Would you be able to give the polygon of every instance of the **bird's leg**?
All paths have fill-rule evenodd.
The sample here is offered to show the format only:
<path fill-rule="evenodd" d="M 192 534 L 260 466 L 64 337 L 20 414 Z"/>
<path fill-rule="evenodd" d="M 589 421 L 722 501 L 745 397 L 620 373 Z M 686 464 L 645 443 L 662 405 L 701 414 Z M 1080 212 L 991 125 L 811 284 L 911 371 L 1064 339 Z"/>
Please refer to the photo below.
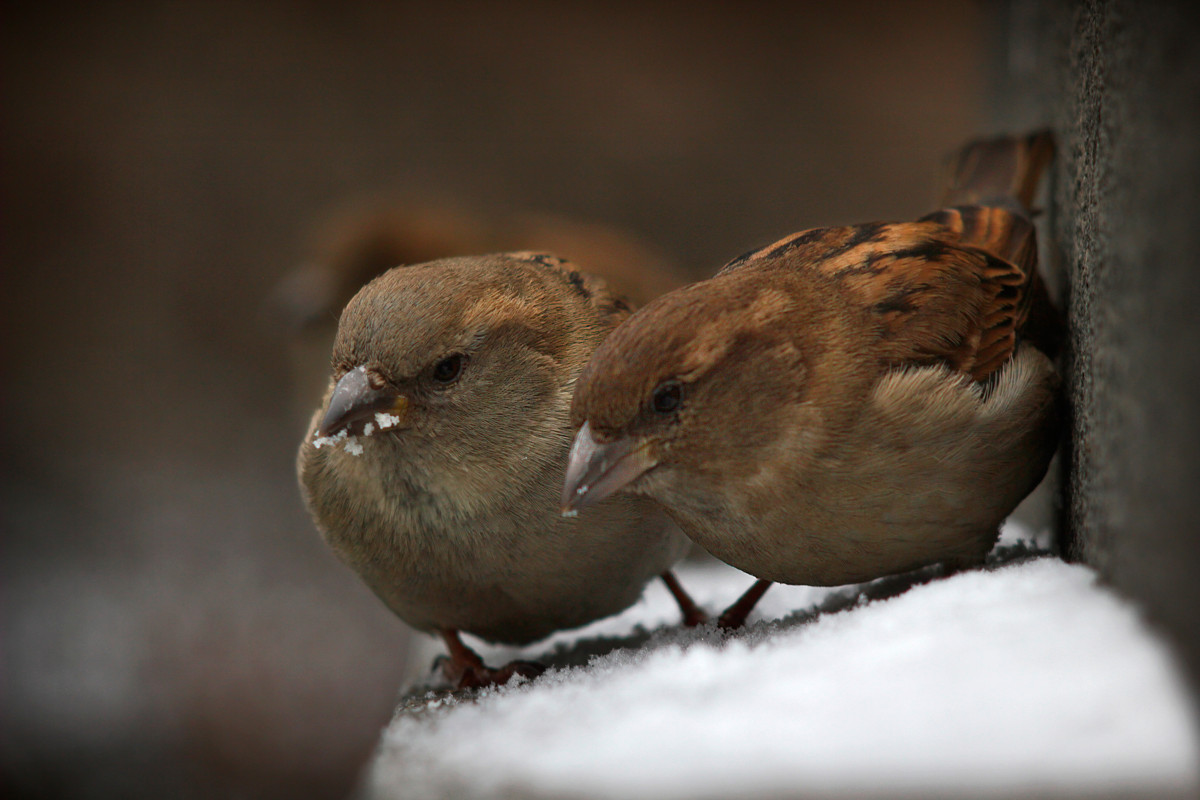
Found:
<path fill-rule="evenodd" d="M 463 643 L 456 629 L 438 629 L 447 647 L 450 656 L 442 662 L 442 670 L 447 680 L 454 685 L 456 689 L 481 688 L 506 684 L 514 675 L 521 675 L 530 679 L 535 678 L 546 670 L 543 665 L 527 661 L 514 661 L 495 670 L 486 666 L 480 656 Z"/>
<path fill-rule="evenodd" d="M 669 591 L 679 606 L 683 616 L 683 626 L 688 627 L 694 627 L 706 623 L 708 619 L 707 614 L 697 605 L 683 588 L 671 570 L 663 571 L 660 576 Z"/>
<path fill-rule="evenodd" d="M 727 630 L 732 630 L 742 627 L 751 611 L 767 590 L 772 585 L 771 581 L 759 579 L 736 601 L 721 614 L 717 621 L 718 627 Z"/>

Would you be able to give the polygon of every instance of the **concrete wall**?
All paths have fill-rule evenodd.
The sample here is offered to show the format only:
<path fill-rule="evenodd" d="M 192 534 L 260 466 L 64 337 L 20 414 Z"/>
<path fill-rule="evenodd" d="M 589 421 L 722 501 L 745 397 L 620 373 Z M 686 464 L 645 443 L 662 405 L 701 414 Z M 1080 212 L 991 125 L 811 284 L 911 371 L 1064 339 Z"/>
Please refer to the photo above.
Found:
<path fill-rule="evenodd" d="M 1200 686 L 1200 463 L 1200 152 L 1200 26 L 1190 3 L 1095 0 L 1083 3 L 1013 0 L 997 18 L 994 88 L 994 126 L 1006 129 L 1052 124 L 1060 144 L 1049 221 L 1062 259 L 1058 279 L 1070 318 L 1071 340 L 1068 380 L 1073 416 L 1065 469 L 1064 542 L 1066 555 L 1093 565 L 1122 592 L 1138 601 L 1175 643 L 1195 686 Z"/>

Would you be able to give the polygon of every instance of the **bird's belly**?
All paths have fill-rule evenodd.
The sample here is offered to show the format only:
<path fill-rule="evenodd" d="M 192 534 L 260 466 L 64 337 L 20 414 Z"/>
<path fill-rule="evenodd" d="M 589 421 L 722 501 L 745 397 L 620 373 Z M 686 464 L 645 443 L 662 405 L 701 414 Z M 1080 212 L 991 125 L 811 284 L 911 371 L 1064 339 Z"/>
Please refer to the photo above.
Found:
<path fill-rule="evenodd" d="M 924 513 L 924 504 L 898 501 L 892 513 L 883 512 L 875 516 L 853 513 L 790 520 L 763 531 L 768 543 L 760 550 L 764 555 L 753 574 L 783 583 L 811 585 L 839 585 L 862 582 L 938 563 L 963 566 L 980 563 L 997 540 L 1001 519 L 965 520 L 950 514 Z"/>
<path fill-rule="evenodd" d="M 647 581 L 671 566 L 684 550 L 684 538 L 666 528 L 662 514 L 632 516 L 627 513 L 613 515 L 612 525 L 599 518 L 585 528 L 557 517 L 545 528 L 526 528 L 518 535 L 477 529 L 469 536 L 460 529 L 407 534 L 392 532 L 384 546 L 343 548 L 329 542 L 398 617 L 419 630 L 451 628 L 473 633 L 488 641 L 521 644 L 537 640 L 557 630 L 573 628 L 622 611 L 638 599 Z"/>
<path fill-rule="evenodd" d="M 990 396 L 939 370 L 915 370 L 881 386 L 860 422 L 821 456 L 789 470 L 785 465 L 762 471 L 774 478 L 757 482 L 752 491 L 729 492 L 718 513 L 692 514 L 681 523 L 694 539 L 719 558 L 758 577 L 784 583 L 818 585 L 856 583 L 941 562 L 960 567 L 980 562 L 995 543 L 1001 522 L 1043 477 L 1056 445 L 1053 370 L 1045 356 L 1031 350 L 1008 367 Z"/>

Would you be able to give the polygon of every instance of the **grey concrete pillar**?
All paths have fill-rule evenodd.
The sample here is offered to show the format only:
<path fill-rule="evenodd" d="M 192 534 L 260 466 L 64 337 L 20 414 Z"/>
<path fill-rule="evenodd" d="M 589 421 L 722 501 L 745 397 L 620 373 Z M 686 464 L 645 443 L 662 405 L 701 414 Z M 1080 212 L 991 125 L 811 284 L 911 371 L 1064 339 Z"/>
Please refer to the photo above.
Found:
<path fill-rule="evenodd" d="M 1011 0 L 997 16 L 994 94 L 995 127 L 1006 131 L 1050 124 L 1058 137 L 1060 157 L 1055 170 L 1049 224 L 1062 261 L 1057 281 L 1070 319 L 1069 395 L 1073 412 L 1064 474 L 1063 543 L 1067 557 L 1093 564 L 1119 590 L 1139 603 L 1175 644 L 1195 687 L 1200 687 L 1200 374 L 1200 26 L 1188 3 L 1094 0 L 1087 2 Z"/>

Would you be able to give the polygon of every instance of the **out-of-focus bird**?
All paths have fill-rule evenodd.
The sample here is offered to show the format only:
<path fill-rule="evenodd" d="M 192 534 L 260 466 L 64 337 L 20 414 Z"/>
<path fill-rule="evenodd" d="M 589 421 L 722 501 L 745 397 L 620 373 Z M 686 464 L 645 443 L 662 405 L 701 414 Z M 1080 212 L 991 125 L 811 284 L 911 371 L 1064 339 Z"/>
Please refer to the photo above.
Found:
<path fill-rule="evenodd" d="M 806 230 L 733 260 L 713 278 L 668 294 L 640 309 L 601 345 L 581 375 L 571 411 L 576 434 L 562 500 L 565 511 L 575 512 L 622 490 L 659 501 L 696 544 L 761 580 L 721 618 L 724 625 L 738 626 L 770 582 L 828 586 L 860 582 L 941 562 L 951 569 L 980 564 L 997 539 L 1000 523 L 1043 477 L 1057 443 L 1059 379 L 1051 359 L 1057 347 L 1057 317 L 1038 275 L 1035 235 L 1028 211 L 1039 177 L 1053 152 L 1049 133 L 972 143 L 955 158 L 947 204 L 968 201 L 913 221 Z"/>
<path fill-rule="evenodd" d="M 272 291 L 271 304 L 287 335 L 290 365 L 304 417 L 323 394 L 328 376 L 328 362 L 341 310 L 365 283 L 395 266 L 424 263 L 443 258 L 512 251 L 532 251 L 570 254 L 572 262 L 593 275 L 602 275 L 613 291 L 638 306 L 687 282 L 685 277 L 667 256 L 633 234 L 603 224 L 530 211 L 485 214 L 447 203 L 416 202 L 381 196 L 351 201 L 315 226 L 305 262 L 286 275 Z"/>
<path fill-rule="evenodd" d="M 570 446 L 569 406 L 577 374 L 597 346 L 630 311 L 600 280 L 554 257 L 530 252 L 442 260 L 388 271 L 359 291 L 343 311 L 333 349 L 333 374 L 328 393 L 299 449 L 298 472 L 305 503 L 329 545 L 401 619 L 417 629 L 441 634 L 448 648 L 447 677 L 461 688 L 503 682 L 515 673 L 535 675 L 537 666 L 522 662 L 491 670 L 458 638 L 460 630 L 497 643 L 521 644 L 619 612 L 636 601 L 649 580 L 669 569 L 690 545 L 650 499 L 631 496 L 612 498 L 581 520 L 559 515 L 558 486 Z M 669 574 L 664 576 L 686 613 L 700 617 Z"/>

